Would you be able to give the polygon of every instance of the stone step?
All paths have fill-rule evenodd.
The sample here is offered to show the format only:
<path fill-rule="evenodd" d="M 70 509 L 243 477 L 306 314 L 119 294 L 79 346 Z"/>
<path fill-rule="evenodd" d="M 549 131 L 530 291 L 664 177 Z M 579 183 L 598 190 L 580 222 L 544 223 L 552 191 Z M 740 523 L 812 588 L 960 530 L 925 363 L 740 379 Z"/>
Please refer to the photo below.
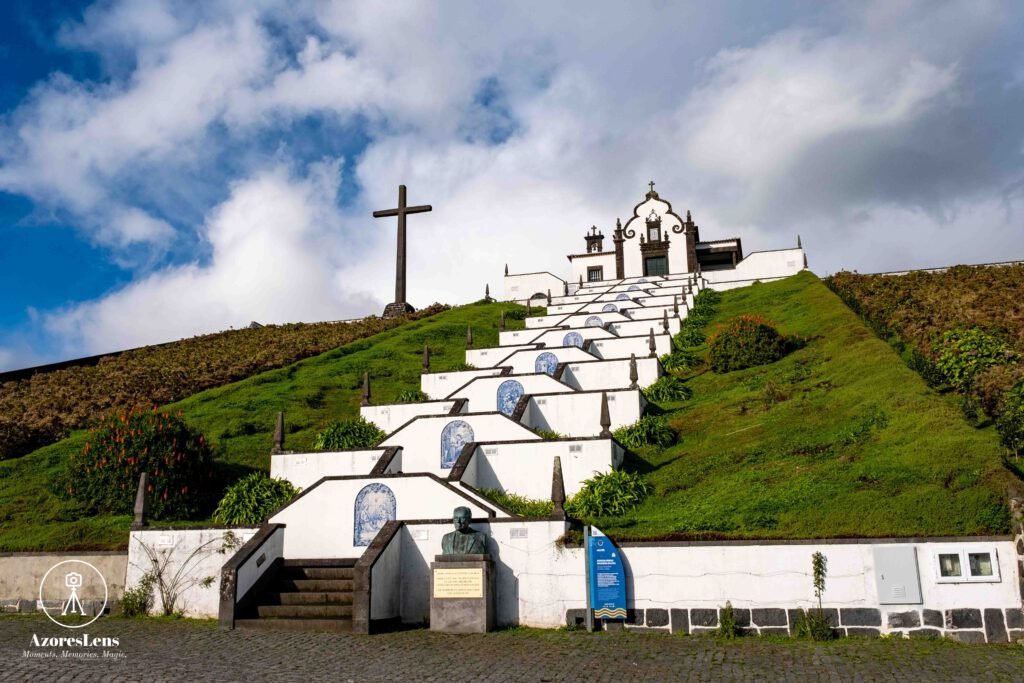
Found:
<path fill-rule="evenodd" d="M 281 576 L 284 578 L 297 579 L 352 579 L 354 575 L 354 570 L 350 567 L 294 567 L 284 566 Z"/>
<path fill-rule="evenodd" d="M 296 567 L 313 568 L 328 568 L 332 567 L 341 568 L 349 568 L 354 567 L 357 562 L 357 558 L 328 558 L 326 559 L 285 559 L 282 565 L 286 568 Z"/>
<path fill-rule="evenodd" d="M 277 592 L 316 592 L 320 593 L 329 592 L 351 592 L 353 587 L 353 580 L 329 579 L 300 579 L 282 578 L 277 581 Z"/>
<path fill-rule="evenodd" d="M 351 619 L 297 619 L 275 618 L 273 619 L 240 619 L 235 621 L 235 627 L 241 629 L 305 631 L 349 632 L 353 629 Z"/>
<path fill-rule="evenodd" d="M 275 592 L 265 593 L 260 600 L 260 604 L 267 605 L 303 605 L 352 604 L 354 594 L 350 591 L 332 592 Z"/>
<path fill-rule="evenodd" d="M 352 604 L 333 604 L 329 605 L 319 604 L 314 605 L 298 604 L 289 604 L 285 605 L 258 605 L 257 610 L 258 616 L 262 618 L 311 619 L 351 618 L 352 610 Z"/>

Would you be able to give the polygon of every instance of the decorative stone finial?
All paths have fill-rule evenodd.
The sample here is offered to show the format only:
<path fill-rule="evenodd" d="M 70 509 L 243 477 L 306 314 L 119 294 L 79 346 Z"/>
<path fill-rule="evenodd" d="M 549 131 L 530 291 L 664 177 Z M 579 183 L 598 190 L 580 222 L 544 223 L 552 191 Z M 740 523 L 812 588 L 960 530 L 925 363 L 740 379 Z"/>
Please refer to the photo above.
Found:
<path fill-rule="evenodd" d="M 799 234 L 798 233 L 797 240 L 797 246 L 798 248 L 802 248 L 802 244 L 801 239 Z"/>
<path fill-rule="evenodd" d="M 367 406 L 371 405 L 370 398 L 370 380 L 368 372 L 364 372 L 361 406 Z"/>
<path fill-rule="evenodd" d="M 566 498 L 560 456 L 555 455 L 553 461 L 552 488 L 551 499 L 554 505 L 553 517 L 560 519 L 565 519 L 565 514 L 564 505 Z"/>
<path fill-rule="evenodd" d="M 284 452 L 284 418 L 283 411 L 278 411 L 276 418 L 275 429 L 273 438 L 274 442 L 271 453 L 274 454 L 280 454 Z"/>
<path fill-rule="evenodd" d="M 503 309 L 500 313 L 499 324 L 499 331 L 506 331 L 505 313 Z"/>
<path fill-rule="evenodd" d="M 568 293 L 569 294 L 567 281 L 563 281 L 563 296 L 568 296 Z"/>
<path fill-rule="evenodd" d="M 430 366 L 430 354 L 429 347 L 426 343 L 424 346 L 422 360 L 422 372 L 425 373 L 429 372 Z"/>
<path fill-rule="evenodd" d="M 612 434 L 610 430 L 611 422 L 607 392 L 602 390 L 600 412 L 600 424 L 602 429 L 599 435 L 602 438 L 611 438 Z"/>
<path fill-rule="evenodd" d="M 649 357 L 653 358 L 657 358 L 654 328 L 652 327 L 649 332 Z"/>
<path fill-rule="evenodd" d="M 138 530 L 145 527 L 149 507 L 147 491 L 147 473 L 143 471 L 140 475 L 136 498 L 134 506 L 134 519 L 131 525 L 131 530 Z"/>
<path fill-rule="evenodd" d="M 665 333 L 668 335 L 669 331 L 668 312 L 667 309 L 663 309 L 663 328 Z"/>
<path fill-rule="evenodd" d="M 631 353 L 629 369 L 629 374 L 630 384 L 628 388 L 632 390 L 638 389 L 638 373 L 637 362 L 635 353 Z"/>
<path fill-rule="evenodd" d="M 473 337 L 472 330 L 470 326 L 467 327 L 466 346 L 467 349 L 473 349 Z"/>
<path fill-rule="evenodd" d="M 582 276 L 581 274 L 579 277 L 579 288 L 582 289 L 583 285 L 583 281 Z"/>
<path fill-rule="evenodd" d="M 527 309 L 526 314 L 528 316 L 532 315 L 532 310 L 531 299 L 527 299 L 527 303 L 526 305 Z"/>
<path fill-rule="evenodd" d="M 485 300 L 490 302 L 491 298 L 489 290 L 489 283 L 485 285 Z"/>
<path fill-rule="evenodd" d="M 549 288 L 547 291 L 547 305 L 551 307 L 551 291 Z"/>
<path fill-rule="evenodd" d="M 679 314 L 678 295 L 673 295 L 673 310 L 674 316 L 678 318 Z"/>
<path fill-rule="evenodd" d="M 504 267 L 504 275 L 506 276 L 510 275 L 509 274 L 508 264 L 506 263 Z"/>

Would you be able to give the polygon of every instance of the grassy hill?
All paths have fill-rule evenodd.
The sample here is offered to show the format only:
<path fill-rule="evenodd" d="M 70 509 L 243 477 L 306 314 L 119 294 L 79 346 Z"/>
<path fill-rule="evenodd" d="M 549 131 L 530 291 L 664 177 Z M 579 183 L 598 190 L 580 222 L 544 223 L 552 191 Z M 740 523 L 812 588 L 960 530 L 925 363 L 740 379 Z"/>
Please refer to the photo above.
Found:
<path fill-rule="evenodd" d="M 311 449 L 315 434 L 332 420 L 357 417 L 363 372 L 371 373 L 374 403 L 393 402 L 401 391 L 418 388 L 424 343 L 431 347 L 431 370 L 444 370 L 464 362 L 466 328 L 472 325 L 476 346 L 498 345 L 499 311 L 523 310 L 512 304 L 487 303 L 464 306 L 401 324 L 367 338 L 348 343 L 326 353 L 225 386 L 207 390 L 165 407 L 172 412 L 182 411 L 185 420 L 205 434 L 216 448 L 218 473 L 223 482 L 233 481 L 255 469 L 269 470 L 275 412 L 286 411 L 286 447 L 293 450 Z M 130 516 L 83 517 L 81 510 L 56 498 L 49 486 L 67 456 L 82 449 L 87 433 L 79 430 L 66 439 L 19 458 L 0 461 L 0 551 L 71 549 L 111 549 L 126 547 Z M 509 329 L 523 325 L 521 321 L 507 320 Z"/>
<path fill-rule="evenodd" d="M 682 439 L 669 449 L 645 448 L 627 461 L 654 485 L 654 494 L 628 516 L 595 520 L 617 538 L 800 538 L 854 536 L 963 535 L 1007 530 L 1006 487 L 1014 478 L 1001 464 L 999 444 L 991 428 L 976 429 L 964 421 L 954 400 L 931 389 L 849 309 L 810 272 L 783 281 L 726 292 L 710 327 L 746 312 L 765 315 L 785 333 L 809 337 L 810 344 L 771 365 L 719 375 L 698 369 L 685 377 L 694 394 L 691 400 L 663 407 Z M 206 434 L 218 448 L 218 465 L 227 479 L 268 465 L 274 414 L 282 408 L 286 413 L 288 449 L 309 448 L 315 432 L 330 420 L 357 415 L 362 372 L 372 373 L 374 402 L 389 402 L 404 390 L 417 387 L 423 343 L 431 344 L 433 370 L 449 369 L 462 362 L 466 327 L 472 325 L 477 346 L 496 345 L 499 310 L 520 307 L 491 303 L 459 307 L 345 345 L 327 353 L 223 387 L 206 391 L 169 406 Z M 82 517 L 49 493 L 48 482 L 66 455 L 82 447 L 85 435 L 75 434 L 64 441 L 0 464 L 0 550 L 115 548 L 126 545 L 129 517 Z"/>
<path fill-rule="evenodd" d="M 998 439 L 991 428 L 976 429 L 965 422 L 955 401 L 931 389 L 813 274 L 806 272 L 782 281 L 726 292 L 710 328 L 740 314 L 758 313 L 772 320 L 782 332 L 811 338 L 810 344 L 773 364 L 724 374 L 700 371 L 689 378 L 693 399 L 670 407 L 670 422 L 682 436 L 676 447 L 643 451 L 633 464 L 654 484 L 655 494 L 630 516 L 597 521 L 602 528 L 620 538 L 674 537 L 778 538 L 964 535 L 1008 531 L 1006 489 L 1013 476 L 1002 466 Z"/>
<path fill-rule="evenodd" d="M 11 381 L 0 380 L 0 460 L 23 455 L 39 447 L 56 442 L 105 411 L 112 409 L 166 404 L 210 388 L 224 385 L 264 371 L 274 369 L 403 324 L 405 320 L 370 317 L 356 322 L 274 325 L 215 333 L 76 362 L 70 367 L 46 368 L 29 376 Z M 436 304 L 409 317 L 414 320 L 430 316 L 445 308 Z M 14 372 L 5 376 L 19 376 L 24 373 Z"/>

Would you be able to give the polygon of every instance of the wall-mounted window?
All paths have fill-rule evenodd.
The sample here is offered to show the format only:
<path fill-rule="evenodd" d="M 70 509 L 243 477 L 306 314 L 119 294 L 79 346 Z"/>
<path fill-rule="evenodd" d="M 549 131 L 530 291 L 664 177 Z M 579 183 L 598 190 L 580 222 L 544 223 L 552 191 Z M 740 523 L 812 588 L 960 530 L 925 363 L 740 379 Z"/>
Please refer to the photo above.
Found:
<path fill-rule="evenodd" d="M 603 280 L 603 267 L 589 267 L 587 271 L 587 280 L 590 282 L 597 282 Z"/>
<path fill-rule="evenodd" d="M 975 548 L 950 548 L 937 551 L 934 555 L 936 580 L 941 583 L 980 582 L 1000 582 L 1000 576 L 996 549 L 992 547 L 977 547 Z"/>

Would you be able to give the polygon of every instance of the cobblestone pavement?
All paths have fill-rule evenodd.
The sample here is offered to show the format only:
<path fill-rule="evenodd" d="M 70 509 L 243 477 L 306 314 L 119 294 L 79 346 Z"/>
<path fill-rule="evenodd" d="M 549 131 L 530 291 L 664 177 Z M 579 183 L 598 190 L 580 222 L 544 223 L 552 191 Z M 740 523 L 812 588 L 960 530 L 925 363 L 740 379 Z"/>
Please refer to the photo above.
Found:
<path fill-rule="evenodd" d="M 664 634 L 616 633 L 593 634 L 519 629 L 485 635 L 449 636 L 418 630 L 371 636 L 341 634 L 219 630 L 209 622 L 104 619 L 82 630 L 92 637 L 117 637 L 120 645 L 106 650 L 122 653 L 124 658 L 66 659 L 61 652 L 85 653 L 84 647 L 34 647 L 31 639 L 85 635 L 56 626 L 38 616 L 0 617 L 0 680 L 11 681 L 290 681 L 597 681 L 1024 681 L 1024 648 L 1020 645 L 969 645 L 937 640 L 890 641 L 874 639 L 847 639 L 826 644 L 752 638 L 724 643 L 710 637 L 687 637 Z M 37 658 L 53 650 L 55 658 Z"/>

